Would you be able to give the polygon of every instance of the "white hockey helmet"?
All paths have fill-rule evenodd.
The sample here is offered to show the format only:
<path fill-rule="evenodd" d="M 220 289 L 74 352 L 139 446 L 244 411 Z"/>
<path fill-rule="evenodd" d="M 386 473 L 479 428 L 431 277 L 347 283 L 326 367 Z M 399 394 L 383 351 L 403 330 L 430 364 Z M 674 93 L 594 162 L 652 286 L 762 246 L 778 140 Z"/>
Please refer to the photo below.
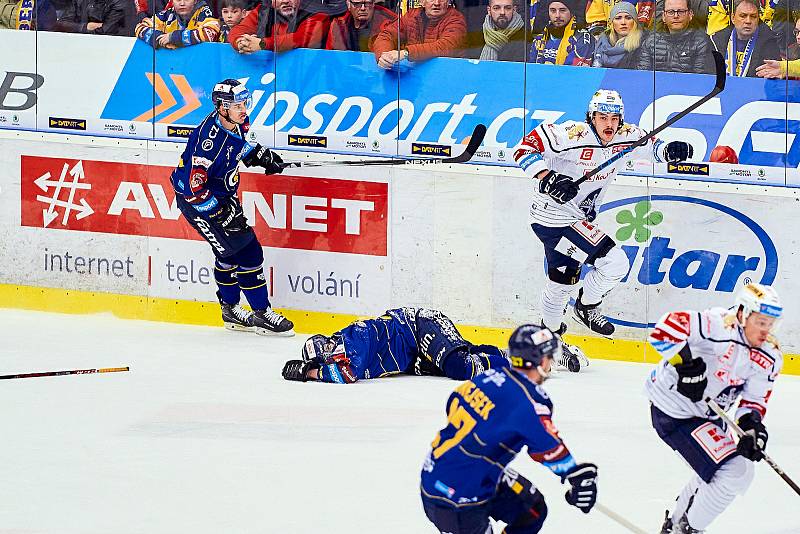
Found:
<path fill-rule="evenodd" d="M 750 314 L 756 312 L 776 319 L 776 323 L 781 318 L 783 309 L 776 291 L 770 286 L 754 283 L 749 283 L 742 287 L 736 294 L 734 312 L 742 311 L 742 317 L 741 319 L 742 325 Z"/>
<path fill-rule="evenodd" d="M 618 92 L 613 90 L 600 89 L 593 94 L 589 102 L 587 112 L 587 122 L 591 123 L 591 118 L 593 113 L 597 112 L 620 115 L 620 127 L 624 122 L 624 104 L 622 99 Z"/>

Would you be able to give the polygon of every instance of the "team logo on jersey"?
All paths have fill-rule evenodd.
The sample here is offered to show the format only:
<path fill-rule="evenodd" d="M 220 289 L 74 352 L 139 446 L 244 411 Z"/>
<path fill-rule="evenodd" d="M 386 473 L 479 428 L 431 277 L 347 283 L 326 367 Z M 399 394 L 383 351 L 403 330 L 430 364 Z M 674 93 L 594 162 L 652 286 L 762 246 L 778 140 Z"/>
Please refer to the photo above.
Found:
<path fill-rule="evenodd" d="M 576 139 L 579 140 L 586 136 L 587 134 L 586 126 L 582 124 L 575 124 L 568 128 L 567 131 L 568 139 L 572 140 Z"/>
<path fill-rule="evenodd" d="M 189 127 L 169 125 L 167 128 L 167 137 L 188 138 L 191 134 L 194 128 Z"/>
<path fill-rule="evenodd" d="M 437 156 L 443 156 L 450 157 L 452 152 L 451 146 L 421 143 L 412 143 L 412 154 L 416 155 Z"/>
<path fill-rule="evenodd" d="M 62 118 L 56 117 L 49 117 L 49 128 L 55 128 L 66 129 L 84 131 L 87 129 L 85 119 Z"/>
<path fill-rule="evenodd" d="M 301 136 L 289 135 L 288 142 L 289 146 L 321 147 L 328 147 L 328 142 L 327 137 L 321 136 Z"/>
<path fill-rule="evenodd" d="M 581 150 L 580 159 L 583 160 L 591 160 L 593 156 L 593 150 L 595 149 L 589 148 L 585 148 Z"/>
<path fill-rule="evenodd" d="M 207 152 L 211 150 L 213 147 L 213 141 L 209 139 L 207 139 L 202 142 L 201 146 L 203 150 Z"/>
<path fill-rule="evenodd" d="M 681 163 L 668 163 L 667 172 L 673 174 L 680 174 L 704 176 L 709 176 L 709 164 L 700 164 L 683 162 Z"/>

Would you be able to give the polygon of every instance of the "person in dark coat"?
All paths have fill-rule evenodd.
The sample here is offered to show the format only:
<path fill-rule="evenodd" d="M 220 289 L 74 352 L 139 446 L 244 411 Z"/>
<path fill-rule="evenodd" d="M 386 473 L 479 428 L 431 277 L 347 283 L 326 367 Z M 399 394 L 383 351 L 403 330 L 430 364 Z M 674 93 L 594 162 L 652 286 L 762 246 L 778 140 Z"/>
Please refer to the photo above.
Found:
<path fill-rule="evenodd" d="M 758 0 L 735 0 L 732 21 L 732 25 L 713 34 L 712 41 L 715 47 L 726 59 L 727 71 L 729 76 L 756 77 L 756 68 L 768 59 L 780 59 L 781 55 L 778 47 L 777 36 L 765 23 L 760 22 Z"/>
<path fill-rule="evenodd" d="M 132 32 L 134 16 L 134 4 L 125 0 L 72 0 L 56 23 L 55 31 L 101 35 L 109 35 L 130 36 Z"/>
<path fill-rule="evenodd" d="M 638 66 L 639 70 L 653 70 L 689 73 L 714 73 L 715 67 L 712 53 L 713 45 L 709 37 L 704 30 L 690 27 L 694 14 L 687 0 L 666 0 L 661 24 L 657 31 L 651 32 L 642 43 Z"/>
<path fill-rule="evenodd" d="M 395 23 L 397 16 L 394 12 L 382 6 L 374 4 L 374 0 L 347 0 L 348 11 L 343 15 L 334 19 L 331 23 L 325 47 L 330 50 L 346 50 L 367 52 L 372 50 L 374 41 L 385 23 Z"/>

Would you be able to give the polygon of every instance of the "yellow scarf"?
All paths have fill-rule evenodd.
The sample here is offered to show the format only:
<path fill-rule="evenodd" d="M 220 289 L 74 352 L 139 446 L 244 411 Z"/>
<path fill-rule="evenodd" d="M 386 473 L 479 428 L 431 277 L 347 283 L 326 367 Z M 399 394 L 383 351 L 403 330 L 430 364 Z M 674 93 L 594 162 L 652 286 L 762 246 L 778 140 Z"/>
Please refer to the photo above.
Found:
<path fill-rule="evenodd" d="M 574 16 L 566 26 L 557 50 L 555 64 L 563 66 L 569 51 L 568 49 L 570 39 L 574 34 L 575 30 L 576 20 Z M 549 25 L 545 29 L 545 30 L 541 40 L 537 44 L 537 48 L 540 53 L 545 49 L 547 42 L 551 39 Z"/>

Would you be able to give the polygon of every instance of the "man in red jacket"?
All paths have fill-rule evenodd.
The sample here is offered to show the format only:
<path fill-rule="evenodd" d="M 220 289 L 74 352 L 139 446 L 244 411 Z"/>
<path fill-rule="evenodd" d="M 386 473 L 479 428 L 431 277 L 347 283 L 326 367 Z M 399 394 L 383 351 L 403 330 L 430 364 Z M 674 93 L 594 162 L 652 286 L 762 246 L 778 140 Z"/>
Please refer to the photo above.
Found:
<path fill-rule="evenodd" d="M 385 23 L 396 24 L 397 17 L 394 12 L 380 5 L 375 5 L 374 0 L 347 0 L 348 12 L 341 16 L 334 19 L 331 24 L 326 44 L 326 49 L 337 50 L 347 50 L 367 52 L 371 51 L 375 39 Z"/>
<path fill-rule="evenodd" d="M 378 66 L 385 69 L 391 69 L 402 60 L 418 61 L 440 56 L 461 57 L 463 53 L 466 34 L 466 24 L 464 16 L 454 8 L 450 7 L 448 0 L 423 0 L 423 7 L 411 9 L 399 19 L 399 24 L 386 24 L 376 38 L 373 47 Z"/>
<path fill-rule="evenodd" d="M 230 31 L 228 41 L 238 52 L 247 54 L 262 50 L 278 52 L 299 48 L 323 48 L 331 20 L 328 15 L 299 9 L 299 0 L 265 0 L 261 5 L 249 12 L 248 16 Z"/>

